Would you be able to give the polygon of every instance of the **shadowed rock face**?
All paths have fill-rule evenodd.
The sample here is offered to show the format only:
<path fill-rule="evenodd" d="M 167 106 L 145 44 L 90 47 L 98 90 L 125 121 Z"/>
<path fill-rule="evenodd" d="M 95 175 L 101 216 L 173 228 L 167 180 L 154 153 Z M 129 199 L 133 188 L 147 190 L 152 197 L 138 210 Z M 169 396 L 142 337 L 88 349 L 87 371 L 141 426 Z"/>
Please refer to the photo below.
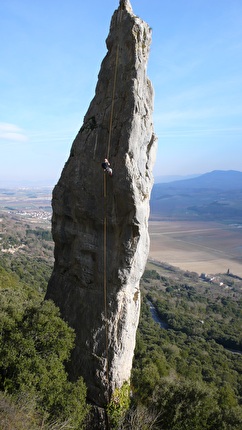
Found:
<path fill-rule="evenodd" d="M 139 284 L 147 259 L 149 248 L 148 223 L 150 193 L 153 181 L 152 174 L 156 143 L 152 122 L 153 96 L 152 86 L 146 75 L 146 69 L 151 36 L 151 30 L 147 24 L 134 15 L 129 0 L 120 1 L 119 9 L 114 12 L 107 41 L 108 52 L 102 63 L 95 94 L 85 117 L 83 125 L 73 143 L 69 158 L 53 191 L 53 210 L 52 229 L 55 246 L 55 265 L 47 290 L 46 298 L 51 299 L 59 306 L 63 317 L 76 330 L 76 346 L 73 352 L 69 371 L 73 381 L 82 374 L 87 385 L 89 399 L 97 405 L 104 406 L 113 390 L 129 380 L 135 343 L 135 338 L 140 309 L 140 293 Z M 101 163 L 108 157 L 113 169 L 113 177 L 108 176 L 101 167 Z"/>

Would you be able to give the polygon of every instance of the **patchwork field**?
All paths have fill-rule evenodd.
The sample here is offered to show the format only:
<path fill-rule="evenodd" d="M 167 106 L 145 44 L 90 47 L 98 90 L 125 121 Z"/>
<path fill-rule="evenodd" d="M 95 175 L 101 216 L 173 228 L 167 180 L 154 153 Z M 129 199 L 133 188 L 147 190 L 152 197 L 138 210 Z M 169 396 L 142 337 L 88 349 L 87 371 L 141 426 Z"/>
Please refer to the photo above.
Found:
<path fill-rule="evenodd" d="M 198 273 L 204 273 L 213 274 L 227 272 L 228 268 L 235 275 L 242 277 L 242 224 L 231 224 L 228 225 L 217 222 L 189 221 L 173 221 L 167 220 L 163 221 L 154 219 L 149 222 L 149 228 L 151 243 L 149 258 L 157 261 L 164 262 L 179 267 L 184 270 L 194 271 Z M 50 228 L 51 208 L 51 189 L 45 188 L 38 189 L 24 189 L 12 190 L 4 189 L 0 190 L 0 232 L 1 230 L 1 214 L 7 214 L 16 218 L 25 220 L 45 227 Z"/>
<path fill-rule="evenodd" d="M 161 262 L 165 262 L 178 267 L 184 270 L 194 271 L 200 274 L 203 273 L 211 274 L 222 273 L 229 271 L 235 275 L 242 277 L 242 226 L 237 224 L 225 225 L 221 223 L 206 222 L 172 221 L 149 221 L 149 229 L 151 244 L 149 258 Z"/>

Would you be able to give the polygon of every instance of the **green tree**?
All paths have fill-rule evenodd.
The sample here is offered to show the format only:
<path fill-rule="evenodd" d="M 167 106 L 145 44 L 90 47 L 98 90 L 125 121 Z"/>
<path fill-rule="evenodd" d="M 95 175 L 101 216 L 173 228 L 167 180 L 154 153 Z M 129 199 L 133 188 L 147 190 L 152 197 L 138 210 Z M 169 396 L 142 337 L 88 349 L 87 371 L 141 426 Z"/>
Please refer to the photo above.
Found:
<path fill-rule="evenodd" d="M 47 413 L 51 419 L 57 419 L 62 421 L 68 419 L 72 425 L 74 429 L 80 429 L 87 411 L 85 399 L 86 395 L 86 388 L 82 378 L 76 383 L 69 382 L 65 368 L 65 364 L 69 358 L 74 341 L 74 332 L 60 317 L 58 308 L 50 301 L 40 301 L 36 294 L 32 294 L 27 290 L 23 291 L 10 289 L 1 290 L 0 321 L 0 389 L 16 397 L 23 393 L 31 394 L 36 399 L 39 410 Z"/>
<path fill-rule="evenodd" d="M 171 381 L 167 380 L 163 380 L 156 391 L 155 396 L 155 402 L 159 411 L 159 417 L 158 421 L 162 428 L 169 430 L 193 430 L 214 429 L 218 428 L 215 417 L 216 406 L 216 402 L 213 396 L 213 392 L 203 385 L 185 380 L 175 380 Z"/>

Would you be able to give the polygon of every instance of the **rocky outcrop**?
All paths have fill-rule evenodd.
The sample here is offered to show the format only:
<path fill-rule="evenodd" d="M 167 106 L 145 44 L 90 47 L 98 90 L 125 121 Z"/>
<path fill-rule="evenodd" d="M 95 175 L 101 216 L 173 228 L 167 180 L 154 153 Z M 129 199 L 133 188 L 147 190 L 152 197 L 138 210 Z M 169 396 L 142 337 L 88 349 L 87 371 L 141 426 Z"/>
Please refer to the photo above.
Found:
<path fill-rule="evenodd" d="M 47 290 L 46 298 L 51 299 L 59 306 L 62 315 L 76 331 L 76 345 L 71 359 L 70 374 L 73 380 L 83 375 L 88 388 L 88 397 L 94 404 L 101 406 L 105 405 L 114 389 L 129 380 L 135 344 L 135 338 L 140 309 L 140 293 L 139 284 L 147 259 L 149 248 L 148 223 L 150 194 L 153 181 L 152 174 L 156 143 L 152 122 L 153 96 L 152 86 L 147 77 L 146 69 L 151 37 L 151 31 L 148 25 L 133 14 L 130 1 L 123 0 L 113 15 L 109 34 L 106 42 L 108 51 L 101 65 L 95 96 L 91 103 L 84 119 L 83 125 L 73 143 L 69 158 L 63 169 L 60 179 L 54 189 L 52 202 L 53 208 L 52 229 L 55 246 L 55 261 L 54 268 Z M 112 178 L 102 170 L 101 164 L 107 156 L 114 172 Z"/>

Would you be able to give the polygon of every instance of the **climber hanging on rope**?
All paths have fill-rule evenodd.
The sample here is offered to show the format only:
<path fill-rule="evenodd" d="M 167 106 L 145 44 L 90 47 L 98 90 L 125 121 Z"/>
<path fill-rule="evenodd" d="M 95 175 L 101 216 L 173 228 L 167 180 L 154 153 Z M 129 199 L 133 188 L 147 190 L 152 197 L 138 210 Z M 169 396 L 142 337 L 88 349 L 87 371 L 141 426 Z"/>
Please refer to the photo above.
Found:
<path fill-rule="evenodd" d="M 101 165 L 104 171 L 104 172 L 108 173 L 109 176 L 113 176 L 112 167 L 111 169 L 110 164 L 108 160 L 108 159 L 105 158 L 104 162 Z"/>

